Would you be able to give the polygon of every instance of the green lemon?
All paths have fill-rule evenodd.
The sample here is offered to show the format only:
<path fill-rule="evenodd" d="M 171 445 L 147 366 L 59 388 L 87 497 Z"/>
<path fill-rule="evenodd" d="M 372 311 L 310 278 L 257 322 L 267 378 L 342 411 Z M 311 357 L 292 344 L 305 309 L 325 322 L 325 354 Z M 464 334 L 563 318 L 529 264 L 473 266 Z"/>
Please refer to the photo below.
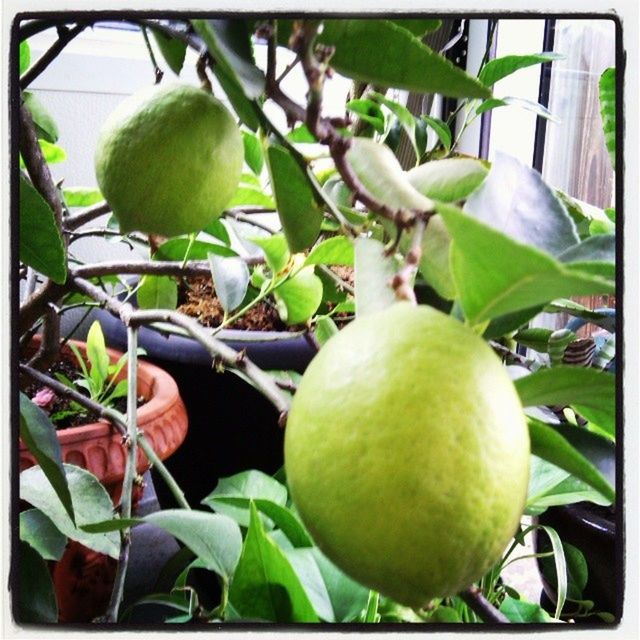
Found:
<path fill-rule="evenodd" d="M 173 236 L 200 230 L 217 217 L 236 191 L 243 164 L 243 144 L 240 132 L 232 116 L 222 103 L 207 91 L 192 86 L 175 83 L 150 87 L 128 98 L 109 116 L 100 133 L 95 158 L 96 177 L 101 190 L 117 219 L 123 232 L 135 230 L 167 236 Z"/>
<path fill-rule="evenodd" d="M 285 467 L 292 498 L 308 530 L 322 551 L 351 577 L 407 606 L 422 607 L 433 598 L 454 595 L 483 576 L 497 561 L 517 529 L 526 499 L 530 449 L 528 431 L 518 394 L 500 361 L 484 341 L 456 320 L 429 307 L 398 303 L 382 311 L 357 319 L 329 340 L 310 364 L 293 399 L 285 433 Z"/>

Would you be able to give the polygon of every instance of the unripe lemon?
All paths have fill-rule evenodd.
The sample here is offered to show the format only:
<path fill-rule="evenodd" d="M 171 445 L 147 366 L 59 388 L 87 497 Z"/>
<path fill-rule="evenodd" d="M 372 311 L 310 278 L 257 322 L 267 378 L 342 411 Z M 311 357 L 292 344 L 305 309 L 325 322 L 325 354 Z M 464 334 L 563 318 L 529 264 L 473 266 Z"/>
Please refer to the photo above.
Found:
<path fill-rule="evenodd" d="M 405 605 L 418 608 L 435 598 L 456 594 L 483 576 L 498 560 L 518 526 L 527 493 L 530 444 L 521 402 L 507 373 L 489 345 L 458 321 L 429 307 L 398 302 L 383 311 L 356 319 L 327 343 L 310 364 L 293 399 L 285 433 L 285 467 L 292 498 L 306 527 L 321 550 L 351 577 Z"/>
<path fill-rule="evenodd" d="M 119 222 L 122 233 L 135 230 L 167 236 L 173 236 L 200 230 L 220 215 L 237 188 L 243 164 L 243 144 L 240 132 L 232 116 L 222 103 L 207 91 L 192 86 L 174 83 L 147 88 L 124 100 L 108 118 L 100 132 L 95 159 L 95 168 L 99 187 Z"/>

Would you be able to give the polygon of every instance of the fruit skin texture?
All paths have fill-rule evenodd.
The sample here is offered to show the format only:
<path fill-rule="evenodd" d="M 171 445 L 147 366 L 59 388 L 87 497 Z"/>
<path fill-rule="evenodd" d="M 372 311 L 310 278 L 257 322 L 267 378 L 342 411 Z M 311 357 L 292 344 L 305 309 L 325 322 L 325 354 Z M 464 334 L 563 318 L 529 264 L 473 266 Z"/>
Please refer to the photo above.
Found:
<path fill-rule="evenodd" d="M 231 114 L 212 94 L 193 86 L 174 83 L 147 88 L 124 100 L 108 118 L 100 132 L 95 159 L 96 176 L 101 190 L 125 233 L 135 230 L 167 236 L 174 236 L 200 230 L 220 215 L 237 188 L 242 168 L 244 152 L 241 134 Z"/>
<path fill-rule="evenodd" d="M 485 342 L 453 318 L 431 308 L 400 302 L 382 311 L 356 319 L 323 347 L 305 372 L 292 403 L 285 434 L 285 469 L 293 501 L 318 547 L 348 575 L 400 603 L 416 608 L 426 605 L 432 598 L 452 595 L 469 586 L 495 564 L 516 531 L 526 500 L 530 448 L 528 432 L 519 398 L 502 364 Z"/>

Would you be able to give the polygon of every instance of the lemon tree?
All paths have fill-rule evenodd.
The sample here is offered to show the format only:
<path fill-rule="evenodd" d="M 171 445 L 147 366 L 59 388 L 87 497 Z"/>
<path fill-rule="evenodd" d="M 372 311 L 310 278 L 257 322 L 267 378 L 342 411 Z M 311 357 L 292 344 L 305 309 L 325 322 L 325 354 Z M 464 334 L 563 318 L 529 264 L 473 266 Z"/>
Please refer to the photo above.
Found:
<path fill-rule="evenodd" d="M 433 309 L 400 303 L 355 321 L 327 343 L 305 374 L 292 403 L 285 439 L 285 461 L 287 477 L 296 507 L 320 548 L 352 577 L 408 606 L 421 607 L 433 598 L 454 595 L 478 579 L 496 562 L 517 528 L 525 502 L 528 478 L 529 436 L 519 398 L 500 361 L 487 345 L 459 322 Z"/>
<path fill-rule="evenodd" d="M 243 145 L 239 130 L 231 114 L 210 92 L 186 84 L 168 84 L 148 88 L 128 98 L 112 113 L 103 126 L 97 145 L 95 160 L 96 176 L 101 190 L 119 222 L 123 233 L 135 230 L 171 236 L 200 230 L 221 214 L 224 207 L 233 195 L 238 184 L 243 162 Z"/>

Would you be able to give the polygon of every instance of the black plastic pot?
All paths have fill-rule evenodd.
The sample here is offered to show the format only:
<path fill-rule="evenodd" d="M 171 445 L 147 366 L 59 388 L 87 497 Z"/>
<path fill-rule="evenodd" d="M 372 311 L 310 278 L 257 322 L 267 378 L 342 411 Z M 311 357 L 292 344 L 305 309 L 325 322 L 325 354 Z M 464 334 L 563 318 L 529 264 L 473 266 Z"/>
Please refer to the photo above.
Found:
<path fill-rule="evenodd" d="M 552 507 L 536 518 L 538 523 L 555 529 L 563 543 L 568 543 L 579 549 L 584 555 L 588 569 L 588 581 L 582 595 L 583 599 L 594 601 L 593 611 L 610 613 L 619 619 L 622 595 L 619 591 L 618 571 L 622 569 L 617 563 L 618 559 L 615 515 L 613 507 L 600 506 L 587 501 L 574 504 Z M 567 426 L 561 429 L 564 436 L 599 469 L 608 480 L 615 485 L 615 446 L 603 438 L 583 429 Z M 538 563 L 544 589 L 541 600 L 542 606 L 553 613 L 556 599 L 555 587 L 545 575 L 544 563 L 539 558 Z M 535 533 L 534 546 L 537 552 L 550 551 L 550 544 L 546 535 Z M 576 622 L 584 621 L 591 623 L 597 620 L 592 616 L 582 619 L 576 617 Z M 567 603 L 564 611 L 571 612 L 571 603 Z"/>
<path fill-rule="evenodd" d="M 166 370 L 176 381 L 188 413 L 189 431 L 183 445 L 165 463 L 183 490 L 189 503 L 195 507 L 209 494 L 220 478 L 248 469 L 258 469 L 268 473 L 276 472 L 283 464 L 283 431 L 278 425 L 278 415 L 272 405 L 254 388 L 230 371 L 219 373 L 213 369 L 211 356 L 198 342 L 186 336 L 159 332 L 146 326 L 139 330 L 138 344 L 147 351 L 145 358 Z M 303 372 L 316 352 L 303 336 L 278 332 L 229 331 L 221 331 L 217 337 L 236 350 L 245 349 L 248 357 L 260 367 L 267 370 L 285 369 Z M 121 321 L 103 310 L 96 315 L 102 326 L 107 343 L 113 347 L 126 349 L 126 331 Z M 156 492 L 163 509 L 176 505 L 161 478 L 154 475 Z"/>

